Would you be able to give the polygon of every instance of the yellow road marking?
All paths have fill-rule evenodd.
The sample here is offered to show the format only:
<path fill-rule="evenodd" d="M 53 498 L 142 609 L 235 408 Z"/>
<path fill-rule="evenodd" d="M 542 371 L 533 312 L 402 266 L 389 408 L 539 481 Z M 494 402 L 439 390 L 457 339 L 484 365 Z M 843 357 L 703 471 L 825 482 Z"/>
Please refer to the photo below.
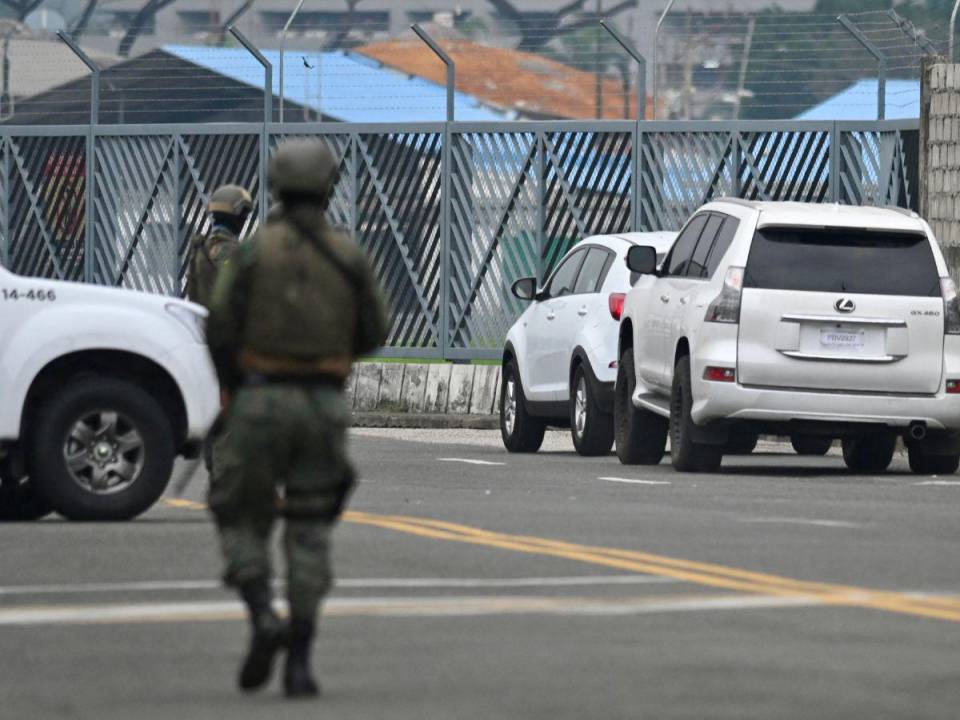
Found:
<path fill-rule="evenodd" d="M 168 506 L 176 508 L 183 508 L 188 509 L 203 510 L 207 509 L 207 505 L 199 502 L 178 498 L 162 498 L 161 503 Z"/>
<path fill-rule="evenodd" d="M 851 586 L 802 581 L 779 576 L 633 551 L 588 546 L 539 538 L 501 534 L 461 525 L 406 516 L 383 516 L 364 513 L 347 513 L 346 520 L 431 538 L 502 548 L 526 553 L 547 555 L 639 572 L 655 574 L 702 585 L 769 595 L 804 597 L 825 604 L 876 609 L 960 623 L 960 600 L 947 597 L 917 597 L 902 593 L 876 590 Z"/>
<path fill-rule="evenodd" d="M 474 527 L 426 518 L 384 515 L 351 511 L 344 514 L 344 521 L 378 527 L 433 539 L 499 548 L 527 554 L 551 556 L 602 566 L 668 577 L 695 584 L 756 594 L 803 598 L 820 604 L 875 609 L 897 613 L 955 622 L 960 622 L 960 597 L 919 597 L 905 593 L 877 590 L 846 585 L 805 581 L 771 574 L 623 549 L 598 547 L 536 537 L 493 532 Z M 205 504 L 178 499 L 165 499 L 164 503 L 173 507 L 204 509 Z"/>

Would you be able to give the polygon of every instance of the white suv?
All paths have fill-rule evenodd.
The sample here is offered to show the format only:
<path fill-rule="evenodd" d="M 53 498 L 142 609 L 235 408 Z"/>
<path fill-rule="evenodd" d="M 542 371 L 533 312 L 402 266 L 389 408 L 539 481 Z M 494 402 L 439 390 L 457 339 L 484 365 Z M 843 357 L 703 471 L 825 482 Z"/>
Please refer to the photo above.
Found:
<path fill-rule="evenodd" d="M 513 283 L 513 295 L 532 303 L 509 330 L 504 348 L 501 390 L 501 428 L 504 446 L 512 452 L 535 452 L 541 446 L 546 425 L 570 426 L 575 448 L 582 455 L 608 454 L 613 444 L 613 389 L 616 376 L 618 324 L 624 298 L 634 279 L 624 263 L 628 249 L 637 245 L 653 246 L 661 259 L 670 248 L 676 232 L 653 232 L 589 237 L 572 248 L 560 262 L 542 289 L 538 291 L 535 278 L 524 278 Z"/>
<path fill-rule="evenodd" d="M 33 519 L 54 510 L 71 519 L 112 520 L 132 518 L 152 505 L 166 488 L 176 455 L 197 457 L 207 430 L 219 410 L 218 383 L 204 342 L 203 325 L 206 311 L 199 306 L 169 297 L 84 284 L 20 277 L 0 268 L 0 487 L 0 519 Z"/>
<path fill-rule="evenodd" d="M 927 224 L 913 212 L 895 209 L 727 200 L 706 204 L 687 222 L 659 272 L 652 248 L 632 248 L 627 264 L 642 275 L 626 299 L 619 339 L 619 371 L 615 396 L 616 451 L 623 463 L 659 463 L 669 429 L 673 467 L 683 471 L 713 471 L 719 467 L 724 451 L 761 433 L 791 436 L 797 448 L 819 451 L 840 437 L 847 466 L 856 472 L 882 472 L 890 464 L 898 435 L 904 437 L 912 470 L 919 473 L 953 473 L 960 461 L 960 307 L 945 262 Z"/>

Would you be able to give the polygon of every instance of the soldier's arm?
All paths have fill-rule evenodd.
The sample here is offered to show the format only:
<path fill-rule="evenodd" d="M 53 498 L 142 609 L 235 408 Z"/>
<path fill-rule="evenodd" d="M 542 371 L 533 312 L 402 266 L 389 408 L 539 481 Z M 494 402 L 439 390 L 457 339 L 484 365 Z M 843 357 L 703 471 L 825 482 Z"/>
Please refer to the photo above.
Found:
<path fill-rule="evenodd" d="M 207 326 L 207 340 L 213 362 L 222 386 L 230 392 L 238 387 L 242 379 L 237 363 L 237 357 L 243 338 L 256 244 L 253 238 L 235 251 L 228 262 L 224 263 L 218 272 L 213 291 Z"/>
<path fill-rule="evenodd" d="M 387 337 L 388 327 L 388 309 L 377 279 L 371 267 L 365 257 L 361 256 L 358 264 L 360 268 L 360 291 L 358 319 L 355 347 L 355 355 L 359 356 L 370 353 L 382 346 Z"/>

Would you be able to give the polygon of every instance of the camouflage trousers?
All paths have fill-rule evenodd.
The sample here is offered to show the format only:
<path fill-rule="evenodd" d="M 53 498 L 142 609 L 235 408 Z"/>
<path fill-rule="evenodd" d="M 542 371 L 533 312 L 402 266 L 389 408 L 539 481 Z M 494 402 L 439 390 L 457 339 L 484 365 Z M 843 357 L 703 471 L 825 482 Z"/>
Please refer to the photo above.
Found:
<path fill-rule="evenodd" d="M 231 586 L 271 577 L 270 542 L 276 519 L 282 516 L 285 522 L 283 543 L 291 618 L 314 619 L 319 604 L 331 586 L 330 533 L 355 480 L 346 453 L 346 432 L 349 414 L 340 391 L 332 386 L 267 384 L 243 387 L 234 398 L 222 431 L 212 440 L 212 466 L 209 505 L 217 523 L 225 566 L 225 581 Z"/>

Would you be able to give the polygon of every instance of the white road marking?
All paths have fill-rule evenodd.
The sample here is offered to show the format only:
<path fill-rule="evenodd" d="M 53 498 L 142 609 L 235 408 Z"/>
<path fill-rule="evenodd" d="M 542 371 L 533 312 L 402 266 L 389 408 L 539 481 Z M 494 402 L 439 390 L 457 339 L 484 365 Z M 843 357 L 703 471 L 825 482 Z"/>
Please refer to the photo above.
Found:
<path fill-rule="evenodd" d="M 615 616 L 658 613 L 765 608 L 807 607 L 823 604 L 816 598 L 742 595 L 694 595 L 672 597 L 622 598 L 482 597 L 449 597 L 409 598 L 381 597 L 357 599 L 333 598 L 324 604 L 324 616 L 436 617 L 523 614 Z M 34 606 L 0 609 L 0 626 L 104 624 L 238 620 L 244 617 L 244 607 L 237 601 L 49 607 Z M 283 611 L 283 603 L 277 603 L 278 610 Z"/>
<path fill-rule="evenodd" d="M 864 525 L 852 522 L 816 519 L 776 517 L 769 518 L 743 518 L 739 522 L 750 523 L 775 524 L 790 524 L 840 528 L 860 529 Z"/>
<path fill-rule="evenodd" d="M 598 480 L 605 481 L 631 484 L 648 485 L 670 485 L 671 481 L 663 481 L 647 480 L 613 477 L 599 477 Z"/>
<path fill-rule="evenodd" d="M 672 578 L 649 575 L 611 575 L 589 576 L 498 578 L 357 578 L 339 579 L 335 581 L 335 588 L 352 589 L 377 588 L 498 588 L 523 587 L 552 587 L 656 584 L 678 582 Z M 215 581 L 160 581 L 0 586 L 0 596 L 79 594 L 88 594 L 120 592 L 215 590 L 223 588 L 223 584 Z M 277 582 L 275 586 L 282 587 L 283 582 Z"/>
<path fill-rule="evenodd" d="M 915 483 L 912 483 L 917 486 L 960 486 L 960 481 L 936 480 L 932 480 L 928 481 L 924 481 Z"/>
<path fill-rule="evenodd" d="M 505 466 L 507 463 L 464 458 L 459 458 L 446 457 L 442 458 L 437 458 L 438 461 L 443 462 L 452 462 L 486 466 Z"/>

